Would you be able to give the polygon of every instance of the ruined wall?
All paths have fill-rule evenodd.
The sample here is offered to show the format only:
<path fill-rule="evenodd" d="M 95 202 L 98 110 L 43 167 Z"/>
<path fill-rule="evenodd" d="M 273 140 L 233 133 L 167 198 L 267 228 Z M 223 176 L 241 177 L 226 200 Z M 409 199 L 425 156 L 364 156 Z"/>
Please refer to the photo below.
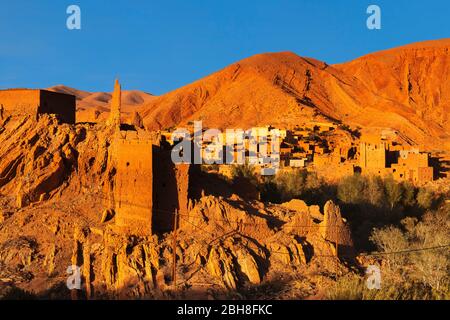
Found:
<path fill-rule="evenodd" d="M 117 131 L 112 150 L 111 161 L 115 170 L 115 176 L 110 201 L 116 213 L 116 225 L 121 232 L 139 235 L 149 235 L 171 231 L 174 227 L 175 212 L 179 213 L 181 218 L 188 214 L 189 196 L 189 181 L 191 166 L 186 164 L 175 165 L 172 161 L 170 146 L 161 146 L 153 144 L 156 138 L 142 131 Z"/>
<path fill-rule="evenodd" d="M 113 193 L 115 206 L 116 218 L 116 225 L 124 230 L 133 234 L 144 235 L 152 235 L 152 229 L 153 191 L 153 160 L 152 143 L 150 139 L 139 139 L 131 134 L 121 133 L 127 136 L 123 138 L 114 139 L 113 161 L 116 168 L 116 173 Z"/>
<path fill-rule="evenodd" d="M 433 167 L 410 167 L 394 165 L 393 164 L 392 171 L 393 178 L 399 181 L 409 181 L 413 183 L 421 184 L 433 180 Z"/>
<path fill-rule="evenodd" d="M 40 93 L 40 106 L 37 113 L 56 114 L 59 120 L 65 123 L 74 124 L 76 120 L 75 118 L 76 112 L 76 97 L 72 95 L 65 94 L 41 90 Z"/>
<path fill-rule="evenodd" d="M 410 181 L 414 183 L 422 183 L 434 180 L 433 179 L 433 167 L 429 167 L 429 156 L 427 153 L 411 152 L 407 152 L 402 154 L 398 159 L 398 163 L 392 164 L 392 173 L 395 179 L 400 180 L 406 180 Z"/>
<path fill-rule="evenodd" d="M 339 156 L 340 155 L 332 154 L 315 154 L 313 160 L 313 162 L 314 166 L 318 167 L 337 166 L 340 164 L 341 160 Z"/>
<path fill-rule="evenodd" d="M 412 169 L 406 167 L 400 166 L 397 164 L 392 164 L 392 167 L 390 171 L 391 172 L 394 179 L 398 181 L 402 181 L 411 180 L 412 182 L 414 174 L 414 170 L 410 170 Z"/>
<path fill-rule="evenodd" d="M 120 85 L 118 80 L 116 79 L 114 87 L 114 89 L 111 100 L 111 108 L 109 117 L 107 121 L 108 124 L 111 125 L 116 126 L 120 131 L 121 119 L 121 85 Z"/>
<path fill-rule="evenodd" d="M 19 89 L 12 89 L 10 90 L 0 90 L 0 106 L 3 106 L 4 111 L 6 114 L 19 115 L 37 115 L 37 110 L 40 103 L 40 94 L 39 90 Z"/>
<path fill-rule="evenodd" d="M 75 123 L 76 103 L 75 96 L 43 90 L 27 89 L 11 89 L 9 90 L 0 90 L 0 107 L 3 107 L 3 112 L 7 115 L 27 115 L 36 116 L 41 113 L 54 114 L 63 122 L 72 124 Z"/>
<path fill-rule="evenodd" d="M 386 168 L 386 147 L 384 143 L 378 144 L 374 144 L 360 143 L 360 164 L 361 168 Z"/>
<path fill-rule="evenodd" d="M 433 167 L 419 167 L 418 170 L 418 178 L 417 176 L 418 181 L 416 182 L 422 183 L 430 181 L 433 181 L 434 175 L 434 171 Z"/>
<path fill-rule="evenodd" d="M 115 139 L 114 144 L 113 159 L 116 173 L 113 191 L 113 201 L 116 213 L 116 224 L 121 230 L 131 234 L 148 235 L 166 232 L 173 230 L 175 210 L 183 217 L 188 214 L 189 188 L 189 173 L 191 168 L 188 164 L 174 165 L 170 157 L 170 150 L 161 149 L 161 147 L 152 144 L 150 139 L 138 139 L 133 132 L 120 131 L 120 135 L 127 138 Z"/>
<path fill-rule="evenodd" d="M 421 167 L 428 167 L 429 163 L 429 157 L 427 153 L 409 153 L 404 157 L 399 157 L 398 161 L 399 165 L 404 165 L 404 166 L 416 168 Z"/>
<path fill-rule="evenodd" d="M 189 189 L 189 174 L 192 166 L 185 164 L 180 164 L 176 165 L 172 162 L 169 149 L 165 149 L 158 146 L 154 146 L 153 151 L 153 162 L 154 166 L 153 171 L 154 175 L 153 186 L 153 231 L 158 233 L 167 232 L 173 230 L 174 224 L 174 216 L 176 210 L 182 217 L 188 213 Z"/>

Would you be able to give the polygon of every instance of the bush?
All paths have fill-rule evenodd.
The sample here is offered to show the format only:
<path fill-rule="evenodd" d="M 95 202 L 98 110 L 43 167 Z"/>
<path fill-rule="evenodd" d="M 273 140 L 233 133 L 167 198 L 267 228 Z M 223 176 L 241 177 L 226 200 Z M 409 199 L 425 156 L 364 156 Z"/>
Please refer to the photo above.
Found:
<path fill-rule="evenodd" d="M 353 234 L 357 243 L 358 249 L 367 250 L 373 249 L 373 245 L 369 241 L 369 237 L 374 228 L 381 228 L 387 225 L 395 225 L 400 226 L 400 221 L 405 218 L 407 212 L 412 216 L 420 217 L 426 209 L 436 205 L 434 200 L 436 197 L 433 193 L 425 189 L 421 189 L 417 192 L 416 188 L 408 182 L 396 182 L 391 175 L 385 178 L 377 176 L 368 176 L 356 174 L 356 175 L 345 177 L 337 184 L 337 197 L 342 208 L 342 212 L 350 222 Z"/>
<path fill-rule="evenodd" d="M 408 248 L 409 244 L 407 239 L 401 230 L 392 226 L 382 229 L 374 229 L 370 239 L 377 247 L 380 251 L 387 252 L 393 252 L 402 251 Z M 394 255 L 392 257 L 388 257 L 387 262 L 387 267 L 393 271 L 397 271 L 399 267 L 403 266 L 405 262 L 403 254 Z"/>
<path fill-rule="evenodd" d="M 434 193 L 426 188 L 420 188 L 417 194 L 417 202 L 420 207 L 424 209 L 430 209 L 433 203 L 434 195 Z"/>
<path fill-rule="evenodd" d="M 359 194 L 359 198 L 360 197 L 365 194 L 367 196 L 363 197 L 366 198 L 367 202 L 376 207 L 383 207 L 385 202 L 384 183 L 383 179 L 379 176 L 370 176 L 366 181 L 365 186 L 366 184 L 366 189 L 364 193 Z"/>
<path fill-rule="evenodd" d="M 351 175 L 353 176 L 348 176 L 341 180 L 341 181 L 338 185 L 337 195 L 339 200 L 347 204 L 358 204 L 363 202 L 365 197 L 366 182 L 366 178 L 359 175 Z"/>
<path fill-rule="evenodd" d="M 366 279 L 362 276 L 352 273 L 346 275 L 338 279 L 334 285 L 327 291 L 327 298 L 333 300 L 415 300 L 448 299 L 448 293 L 437 292 L 420 282 L 414 281 L 410 282 L 400 281 L 393 281 L 382 272 L 382 280 L 380 289 L 369 290 L 366 285 Z"/>
<path fill-rule="evenodd" d="M 291 172 L 283 172 L 279 173 L 275 176 L 274 183 L 278 191 L 281 196 L 281 201 L 287 201 L 293 198 L 298 197 L 302 194 L 306 187 L 307 176 L 308 174 L 306 170 L 294 170 Z"/>
<path fill-rule="evenodd" d="M 389 206 L 391 210 L 400 203 L 402 199 L 403 191 L 402 184 L 399 183 L 394 180 L 392 176 L 390 176 L 384 180 L 384 186 L 386 198 L 386 201 Z"/>
<path fill-rule="evenodd" d="M 2 291 L 0 286 L 0 300 L 35 300 L 36 296 L 32 293 L 25 290 L 19 288 L 13 285 L 3 290 Z"/>
<path fill-rule="evenodd" d="M 396 182 L 391 175 L 384 179 L 379 176 L 364 176 L 357 174 L 355 175 L 346 177 L 338 184 L 337 191 L 338 198 L 342 203 L 347 204 L 361 206 L 367 211 L 368 207 L 385 213 L 392 212 L 398 209 L 410 208 L 416 205 L 415 194 L 415 190 L 414 186 L 407 182 Z"/>
<path fill-rule="evenodd" d="M 332 300 L 363 300 L 365 297 L 365 290 L 364 285 L 363 278 L 355 274 L 349 274 L 343 277 L 342 277 L 337 280 L 335 285 L 328 290 L 327 295 L 327 299 Z"/>
<path fill-rule="evenodd" d="M 299 198 L 309 203 L 321 203 L 324 199 L 328 200 L 333 197 L 333 193 L 327 190 L 327 184 L 314 173 L 309 172 L 303 169 L 295 169 L 291 171 L 281 171 L 273 177 L 266 177 L 264 183 L 261 187 L 261 193 L 262 200 L 277 203 L 285 202 L 295 198 Z"/>
<path fill-rule="evenodd" d="M 414 218 L 407 218 L 402 221 L 403 230 L 391 226 L 383 229 L 378 229 L 374 230 L 370 239 L 374 242 L 378 250 L 385 252 L 390 252 L 403 251 L 411 249 L 412 251 L 395 254 L 389 254 L 382 256 L 387 265 L 386 276 L 395 280 L 418 284 L 425 289 L 428 288 L 431 295 L 435 298 L 443 297 L 449 295 L 449 287 L 450 279 L 448 271 L 450 268 L 450 251 L 447 249 L 450 242 L 450 206 L 447 205 L 434 212 L 429 212 L 424 215 L 421 221 Z"/>
<path fill-rule="evenodd" d="M 217 164 L 204 164 L 200 166 L 201 170 L 201 171 L 205 172 L 214 171 L 218 172 L 219 170 L 219 165 Z"/>
<path fill-rule="evenodd" d="M 243 164 L 245 165 L 237 165 L 233 166 L 232 173 L 231 172 L 232 178 L 233 180 L 237 178 L 244 178 L 246 179 L 254 185 L 257 186 L 259 185 L 259 180 L 257 174 L 256 174 L 254 166 L 247 164 Z"/>
<path fill-rule="evenodd" d="M 274 203 L 280 203 L 282 202 L 282 198 L 277 186 L 272 180 L 268 180 L 268 181 L 264 183 L 261 189 L 261 199 L 264 201 L 268 201 Z"/>

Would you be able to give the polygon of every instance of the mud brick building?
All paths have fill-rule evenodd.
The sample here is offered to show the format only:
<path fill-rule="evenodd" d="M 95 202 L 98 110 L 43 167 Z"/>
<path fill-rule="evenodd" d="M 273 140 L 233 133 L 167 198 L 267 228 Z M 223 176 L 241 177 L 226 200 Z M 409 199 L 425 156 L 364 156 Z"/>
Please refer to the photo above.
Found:
<path fill-rule="evenodd" d="M 0 116 L 2 117 L 18 115 L 29 115 L 37 118 L 41 114 L 55 114 L 59 120 L 64 123 L 75 124 L 76 104 L 76 97 L 72 95 L 37 89 L 9 89 L 7 90 L 0 90 Z"/>
<path fill-rule="evenodd" d="M 394 151 L 390 150 L 388 145 L 384 143 L 376 144 L 360 143 L 360 155 L 359 159 L 361 172 L 365 174 L 375 174 L 383 176 L 392 175 L 395 180 L 402 181 L 408 181 L 420 184 L 433 180 L 434 176 L 434 170 L 429 164 L 429 154 L 425 152 L 421 152 L 417 149 Z"/>
<path fill-rule="evenodd" d="M 121 128 L 120 115 L 121 88 L 116 80 L 111 107 L 111 113 L 107 123 L 115 128 L 115 134 L 112 145 L 111 161 L 114 167 L 114 182 L 110 191 L 110 201 L 116 214 L 116 225 L 121 232 L 138 235 L 148 236 L 157 233 L 167 232 L 173 230 L 175 213 L 176 211 L 181 217 L 187 214 L 189 198 L 189 181 L 190 165 L 185 164 L 175 165 L 171 159 L 171 149 L 160 143 L 156 137 L 148 132 L 141 130 L 125 130 Z"/>

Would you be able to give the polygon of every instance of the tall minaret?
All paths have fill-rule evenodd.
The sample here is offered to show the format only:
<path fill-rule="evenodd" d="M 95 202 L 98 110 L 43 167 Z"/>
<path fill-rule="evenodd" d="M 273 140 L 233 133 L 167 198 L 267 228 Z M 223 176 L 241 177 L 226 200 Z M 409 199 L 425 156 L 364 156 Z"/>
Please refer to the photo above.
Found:
<path fill-rule="evenodd" d="M 119 129 L 120 131 L 121 117 L 120 119 L 121 107 L 121 87 L 117 78 L 115 82 L 114 90 L 111 101 L 111 106 L 110 115 L 108 120 L 108 124 L 113 126 Z"/>

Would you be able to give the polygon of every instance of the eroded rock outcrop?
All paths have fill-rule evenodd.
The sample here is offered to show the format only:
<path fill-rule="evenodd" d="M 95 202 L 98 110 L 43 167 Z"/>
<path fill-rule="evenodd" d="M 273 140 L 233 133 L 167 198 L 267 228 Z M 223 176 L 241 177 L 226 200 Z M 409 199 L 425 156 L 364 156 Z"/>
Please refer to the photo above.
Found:
<path fill-rule="evenodd" d="M 322 212 L 318 206 L 309 206 L 301 200 L 293 200 L 282 205 L 266 204 L 232 194 L 226 197 L 205 195 L 190 199 L 184 212 L 178 212 L 178 228 L 176 242 L 173 231 L 163 232 L 148 237 L 121 233 L 116 224 L 117 217 L 106 196 L 116 173 L 110 161 L 112 129 L 104 125 L 81 124 L 76 126 L 60 125 L 50 116 L 43 116 L 38 122 L 29 119 L 4 122 L 4 131 L 0 135 L 0 261 L 5 279 L 35 293 L 61 297 L 61 291 L 73 298 L 65 283 L 68 266 L 79 266 L 82 277 L 82 294 L 76 297 L 95 298 L 167 298 L 195 292 L 233 292 L 262 285 L 273 280 L 280 274 L 290 275 L 301 274 L 319 263 L 321 270 L 331 273 L 336 270 L 337 257 L 344 254 L 343 247 L 352 247 L 350 232 L 336 205 L 329 201 Z M 173 214 L 163 211 L 160 215 L 167 214 L 164 220 L 173 221 Z M 175 284 L 173 277 L 174 265 L 177 279 Z M 17 230 L 21 230 L 22 238 L 17 238 Z"/>

